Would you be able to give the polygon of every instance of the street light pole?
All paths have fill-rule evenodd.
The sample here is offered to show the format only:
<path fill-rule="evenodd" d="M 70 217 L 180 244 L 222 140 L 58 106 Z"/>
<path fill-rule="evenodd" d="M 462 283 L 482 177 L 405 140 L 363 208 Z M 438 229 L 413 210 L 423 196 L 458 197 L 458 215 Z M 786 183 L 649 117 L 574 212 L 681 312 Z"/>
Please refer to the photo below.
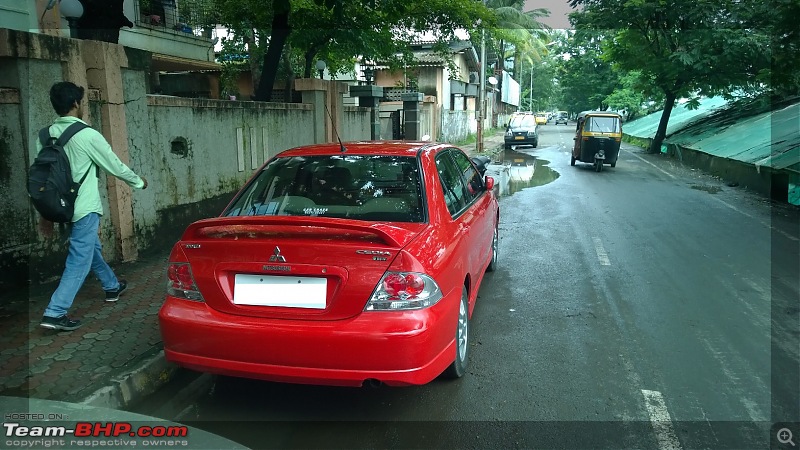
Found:
<path fill-rule="evenodd" d="M 531 112 L 535 112 L 533 110 L 533 64 L 531 60 L 530 77 L 530 102 Z"/>
<path fill-rule="evenodd" d="M 78 27 L 77 23 L 84 13 L 83 5 L 77 0 L 62 0 L 59 5 L 59 9 L 61 14 L 68 22 L 70 33 L 70 37 L 74 39 L 79 37 L 77 31 Z"/>
<path fill-rule="evenodd" d="M 484 146 L 483 133 L 483 129 L 485 110 L 485 74 L 486 70 L 485 61 L 486 57 L 485 40 L 485 30 L 481 29 L 481 54 L 479 68 L 479 87 L 477 119 L 477 133 L 476 152 L 479 153 L 483 152 Z"/>

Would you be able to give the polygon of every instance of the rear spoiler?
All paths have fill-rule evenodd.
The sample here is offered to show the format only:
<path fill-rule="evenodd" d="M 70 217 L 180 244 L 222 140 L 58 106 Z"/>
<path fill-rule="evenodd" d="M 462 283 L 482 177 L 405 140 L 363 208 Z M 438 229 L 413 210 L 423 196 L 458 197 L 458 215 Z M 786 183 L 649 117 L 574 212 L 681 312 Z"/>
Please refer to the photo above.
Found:
<path fill-rule="evenodd" d="M 399 227 L 384 223 L 365 224 L 361 221 L 348 219 L 317 217 L 277 216 L 237 216 L 235 217 L 221 217 L 201 220 L 193 223 L 187 228 L 183 235 L 182 240 L 190 240 L 201 239 L 208 236 L 202 231 L 216 228 L 221 232 L 243 233 L 263 231 L 270 228 L 283 227 L 308 227 L 351 231 L 375 235 L 388 245 L 400 248 L 414 236 L 416 232 Z"/>

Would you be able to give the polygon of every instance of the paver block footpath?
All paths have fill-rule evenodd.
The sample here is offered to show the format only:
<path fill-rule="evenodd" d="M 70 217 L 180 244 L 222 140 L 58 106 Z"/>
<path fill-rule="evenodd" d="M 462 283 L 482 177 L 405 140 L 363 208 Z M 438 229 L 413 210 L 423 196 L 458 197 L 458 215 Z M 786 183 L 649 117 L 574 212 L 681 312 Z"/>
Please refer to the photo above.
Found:
<path fill-rule="evenodd" d="M 134 401 L 153 392 L 171 379 L 176 368 L 164 359 L 157 315 L 165 291 L 167 254 L 145 257 L 139 261 L 114 266 L 117 277 L 128 280 L 129 288 L 116 303 L 104 302 L 104 293 L 98 281 L 90 274 L 70 310 L 69 316 L 83 321 L 82 327 L 69 333 L 43 329 L 38 325 L 57 282 L 34 286 L 27 289 L 5 294 L 0 313 L 0 326 L 5 330 L 0 337 L 0 395 L 78 402 L 114 408 L 124 408 Z"/>

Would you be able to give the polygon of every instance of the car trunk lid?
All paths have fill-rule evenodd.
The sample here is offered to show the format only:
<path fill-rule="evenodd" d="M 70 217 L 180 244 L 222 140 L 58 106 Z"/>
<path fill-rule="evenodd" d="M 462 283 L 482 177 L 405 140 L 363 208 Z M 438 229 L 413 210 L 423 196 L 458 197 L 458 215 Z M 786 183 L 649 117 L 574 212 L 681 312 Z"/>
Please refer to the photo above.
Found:
<path fill-rule="evenodd" d="M 361 312 L 377 284 L 394 258 L 427 225 L 422 223 L 371 223 L 353 220 L 315 217 L 262 216 L 258 217 L 228 217 L 204 220 L 192 224 L 183 235 L 181 245 L 194 273 L 195 281 L 207 304 L 215 310 L 226 313 L 256 317 L 319 320 L 336 320 L 351 317 Z"/>

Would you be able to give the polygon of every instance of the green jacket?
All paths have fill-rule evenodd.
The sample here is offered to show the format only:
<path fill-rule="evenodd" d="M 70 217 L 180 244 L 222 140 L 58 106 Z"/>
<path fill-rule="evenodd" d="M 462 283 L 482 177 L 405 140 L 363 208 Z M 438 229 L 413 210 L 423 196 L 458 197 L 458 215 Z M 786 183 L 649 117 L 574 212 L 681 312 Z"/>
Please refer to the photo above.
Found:
<path fill-rule="evenodd" d="M 77 182 L 86 174 L 86 178 L 81 186 L 76 200 L 72 222 L 76 222 L 90 213 L 95 212 L 103 216 L 103 208 L 100 195 L 96 167 L 99 167 L 109 174 L 118 177 L 133 188 L 144 189 L 144 181 L 118 158 L 107 141 L 101 133 L 92 128 L 86 128 L 75 134 L 65 146 L 65 151 L 70 163 L 73 180 Z M 50 135 L 57 138 L 72 123 L 83 121 L 75 117 L 65 116 L 57 119 L 49 128 Z M 42 143 L 37 140 L 37 153 Z"/>

